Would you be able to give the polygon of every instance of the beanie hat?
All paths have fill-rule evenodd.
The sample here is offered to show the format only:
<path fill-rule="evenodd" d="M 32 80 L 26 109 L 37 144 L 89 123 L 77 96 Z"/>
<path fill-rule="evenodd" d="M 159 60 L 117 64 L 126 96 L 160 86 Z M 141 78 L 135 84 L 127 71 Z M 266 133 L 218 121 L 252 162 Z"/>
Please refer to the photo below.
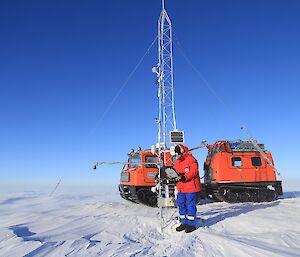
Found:
<path fill-rule="evenodd" d="M 180 154 L 178 155 L 182 155 L 184 151 L 185 150 L 178 145 L 176 145 L 175 148 L 175 153 Z"/>

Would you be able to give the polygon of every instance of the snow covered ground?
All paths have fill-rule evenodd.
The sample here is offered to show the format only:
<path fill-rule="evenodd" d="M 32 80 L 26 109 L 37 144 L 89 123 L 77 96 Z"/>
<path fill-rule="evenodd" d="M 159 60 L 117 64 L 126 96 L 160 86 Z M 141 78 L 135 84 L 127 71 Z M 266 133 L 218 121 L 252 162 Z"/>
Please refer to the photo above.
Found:
<path fill-rule="evenodd" d="M 23 188 L 2 186 L 0 190 L 0 256 L 56 256 L 181 256 L 300 256 L 300 180 L 289 183 L 283 184 L 285 193 L 282 199 L 269 203 L 249 203 L 239 204 L 217 203 L 204 203 L 198 206 L 199 228 L 191 234 L 179 233 L 174 230 L 177 225 L 175 219 L 161 234 L 158 208 L 153 208 L 131 203 L 120 198 L 116 186 L 92 187 L 85 190 L 66 187 L 62 184 L 52 197 L 48 195 L 53 188 L 47 187 L 33 187 Z M 173 209 L 168 211 L 169 216 L 177 210 Z"/>

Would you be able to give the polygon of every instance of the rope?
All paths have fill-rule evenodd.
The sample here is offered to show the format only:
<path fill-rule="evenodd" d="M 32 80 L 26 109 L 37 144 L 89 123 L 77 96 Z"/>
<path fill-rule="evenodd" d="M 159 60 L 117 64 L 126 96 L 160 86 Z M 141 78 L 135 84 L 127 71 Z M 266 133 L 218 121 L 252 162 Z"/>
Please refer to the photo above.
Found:
<path fill-rule="evenodd" d="M 60 184 L 62 180 L 62 176 L 59 181 L 56 185 L 52 192 L 49 194 L 49 197 L 51 197 L 57 189 Z"/>
<path fill-rule="evenodd" d="M 147 54 L 149 54 L 150 50 L 153 46 L 157 39 L 157 35 L 147 49 L 143 56 L 141 57 L 139 61 L 129 75 L 120 88 L 117 93 L 112 100 L 108 105 L 104 112 L 100 118 L 96 123 L 96 124 L 95 128 L 91 130 L 90 135 L 94 133 L 96 130 L 98 126 L 106 116 L 123 90 L 130 80 L 136 71 L 143 61 Z"/>
<path fill-rule="evenodd" d="M 179 52 L 194 71 L 203 82 L 204 85 L 211 93 L 217 100 L 223 106 L 227 113 L 227 119 L 230 119 L 233 123 L 237 124 L 237 127 L 241 127 L 240 126 L 242 122 L 238 124 L 236 120 L 236 117 L 238 117 L 238 115 L 232 115 L 237 112 L 236 111 L 230 108 L 217 93 L 213 88 L 208 82 L 203 75 L 192 62 L 185 53 L 182 46 L 181 45 L 177 39 L 177 42 L 174 40 L 174 45 L 179 51 Z M 174 32 L 174 38 L 176 37 L 177 38 L 177 37 Z"/>
<path fill-rule="evenodd" d="M 194 71 L 197 73 L 200 78 L 204 83 L 204 84 L 209 90 L 216 98 L 217 100 L 227 108 L 228 108 L 224 101 L 222 100 L 204 77 L 203 75 L 195 66 L 187 56 L 183 50 L 182 47 L 178 41 L 173 45 L 175 45 L 181 54 Z"/>

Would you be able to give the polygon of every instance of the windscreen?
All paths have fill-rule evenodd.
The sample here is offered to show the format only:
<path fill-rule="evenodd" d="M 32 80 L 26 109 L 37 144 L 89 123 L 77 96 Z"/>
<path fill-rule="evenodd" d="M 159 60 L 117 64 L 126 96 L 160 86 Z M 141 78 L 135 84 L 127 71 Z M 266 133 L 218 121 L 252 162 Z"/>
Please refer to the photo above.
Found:
<path fill-rule="evenodd" d="M 157 164 L 156 164 L 158 161 L 158 157 L 154 156 L 146 156 L 145 159 L 146 164 L 145 165 L 146 168 L 157 168 Z"/>
<path fill-rule="evenodd" d="M 141 159 L 140 155 L 133 155 L 135 156 L 130 156 L 129 159 L 129 168 L 135 168 L 140 165 L 141 161 Z"/>

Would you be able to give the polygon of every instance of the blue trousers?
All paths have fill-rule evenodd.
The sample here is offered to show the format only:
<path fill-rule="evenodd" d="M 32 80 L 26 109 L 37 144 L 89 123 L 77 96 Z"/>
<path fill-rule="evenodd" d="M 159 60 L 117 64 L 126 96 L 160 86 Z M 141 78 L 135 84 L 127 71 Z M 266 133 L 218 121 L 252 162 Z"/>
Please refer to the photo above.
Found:
<path fill-rule="evenodd" d="M 196 226 L 196 214 L 197 210 L 196 205 L 198 196 L 198 192 L 192 193 L 183 193 L 179 192 L 177 195 L 177 205 L 179 209 L 179 213 L 180 223 L 182 224 L 186 224 L 194 226 Z"/>

